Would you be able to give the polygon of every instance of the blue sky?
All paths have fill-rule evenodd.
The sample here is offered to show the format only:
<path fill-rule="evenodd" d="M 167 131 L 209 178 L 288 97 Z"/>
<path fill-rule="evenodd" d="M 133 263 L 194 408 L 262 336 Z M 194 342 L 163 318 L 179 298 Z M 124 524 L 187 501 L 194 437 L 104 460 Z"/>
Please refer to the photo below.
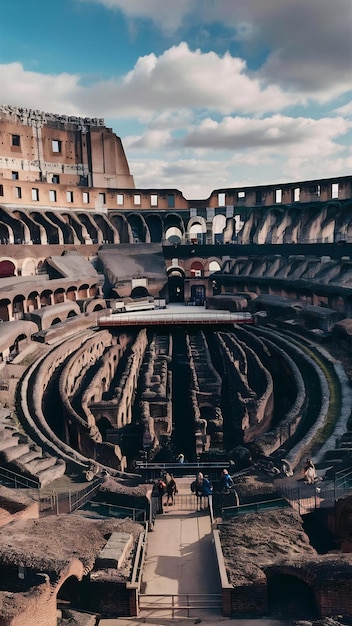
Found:
<path fill-rule="evenodd" d="M 136 186 L 142 188 L 179 188 L 188 199 L 205 198 L 215 189 L 347 175 L 352 174 L 352 0 L 176 0 L 23 0 L 7 1 L 2 6 L 0 21 L 0 103 L 39 109 L 52 113 L 100 117 L 122 138 Z"/>

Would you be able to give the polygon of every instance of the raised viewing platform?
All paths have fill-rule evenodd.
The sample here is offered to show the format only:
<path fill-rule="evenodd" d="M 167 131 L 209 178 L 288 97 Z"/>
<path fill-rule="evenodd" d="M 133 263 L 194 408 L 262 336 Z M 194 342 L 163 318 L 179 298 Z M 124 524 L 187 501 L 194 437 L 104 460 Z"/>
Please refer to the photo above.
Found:
<path fill-rule="evenodd" d="M 97 326 L 104 328 L 117 327 L 126 325 L 131 326 L 138 326 L 181 325 L 179 324 L 195 325 L 252 324 L 254 323 L 252 314 L 248 312 L 232 312 L 224 310 L 208 310 L 201 306 L 194 306 L 190 307 L 183 304 L 173 304 L 164 309 L 144 310 L 129 312 L 114 313 L 107 315 L 101 315 L 97 317 Z"/>

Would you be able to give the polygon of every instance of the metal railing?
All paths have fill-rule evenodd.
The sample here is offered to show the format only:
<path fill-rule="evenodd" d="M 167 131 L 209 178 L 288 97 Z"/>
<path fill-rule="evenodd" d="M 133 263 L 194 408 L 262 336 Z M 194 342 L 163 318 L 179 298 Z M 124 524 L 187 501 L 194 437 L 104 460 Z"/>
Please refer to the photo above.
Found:
<path fill-rule="evenodd" d="M 335 473 L 334 479 L 329 479 L 316 482 L 308 487 L 311 492 L 307 491 L 307 486 L 303 487 L 293 488 L 286 486 L 280 486 L 280 494 L 289 502 L 291 506 L 301 514 L 305 514 L 318 508 L 330 508 L 335 506 L 336 501 L 352 494 L 352 469 L 348 468 Z"/>
<path fill-rule="evenodd" d="M 281 508 L 289 507 L 290 503 L 284 498 L 276 498 L 269 500 L 264 500 L 236 506 L 226 507 L 222 507 L 222 519 L 228 519 L 242 514 L 251 513 L 259 513 L 260 511 Z"/>
<path fill-rule="evenodd" d="M 81 508 L 86 503 L 92 499 L 99 489 L 102 479 L 99 478 L 92 483 L 90 483 L 88 487 L 75 491 L 69 490 L 66 492 L 59 493 L 54 490 L 45 494 L 41 494 L 39 502 L 40 508 L 40 512 L 50 514 L 71 513 Z"/>
<path fill-rule="evenodd" d="M 135 522 L 139 522 L 144 524 L 146 522 L 147 514 L 145 509 L 137 508 L 127 507 L 116 505 L 100 502 L 93 502 L 89 501 L 87 506 L 85 506 L 85 511 L 97 512 L 103 516 L 112 517 L 123 519 L 128 518 Z"/>
<path fill-rule="evenodd" d="M 222 608 L 222 597 L 220 593 L 216 594 L 183 594 L 139 594 L 139 608 L 142 613 L 161 611 L 169 612 L 172 618 L 184 616 L 191 617 L 191 612 L 205 610 L 203 611 L 215 610 L 220 613 Z"/>
<path fill-rule="evenodd" d="M 8 484 L 15 489 L 19 488 L 23 489 L 27 489 L 36 494 L 36 498 L 37 500 L 40 488 L 40 482 L 15 472 L 4 467 L 0 467 L 0 482 L 4 484 Z"/>

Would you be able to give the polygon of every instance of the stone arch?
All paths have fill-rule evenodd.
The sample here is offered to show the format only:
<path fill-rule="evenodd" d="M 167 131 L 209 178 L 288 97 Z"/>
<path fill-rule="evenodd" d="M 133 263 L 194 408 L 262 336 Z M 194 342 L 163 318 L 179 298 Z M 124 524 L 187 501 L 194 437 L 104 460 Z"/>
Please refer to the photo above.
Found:
<path fill-rule="evenodd" d="M 32 276 L 36 275 L 36 260 L 32 258 L 27 258 L 23 260 L 21 271 L 21 275 L 24 276 Z"/>
<path fill-rule="evenodd" d="M 190 242 L 195 243 L 204 243 L 207 231 L 206 222 L 205 218 L 198 216 L 196 217 L 192 217 L 189 221 L 187 227 L 187 237 Z"/>
<path fill-rule="evenodd" d="M 133 241 L 133 237 L 131 228 L 125 216 L 118 213 L 112 214 L 114 215 L 109 215 L 109 219 L 112 224 L 116 229 L 118 233 L 120 239 L 120 243 L 130 243 Z"/>
<path fill-rule="evenodd" d="M 13 235 L 9 228 L 7 224 L 6 224 L 0 220 L 0 244 L 4 244 L 13 243 Z"/>
<path fill-rule="evenodd" d="M 7 298 L 3 298 L 1 299 L 0 300 L 0 319 L 4 321 L 9 321 L 10 319 L 10 309 L 11 301 Z"/>
<path fill-rule="evenodd" d="M 139 212 L 135 214 L 129 214 L 127 219 L 131 229 L 132 233 L 132 241 L 135 243 L 150 243 L 150 234 L 145 221 L 143 217 Z"/>
<path fill-rule="evenodd" d="M 190 269 L 191 277 L 202 277 L 204 274 L 204 266 L 202 262 L 198 260 L 196 260 L 192 262 Z"/>
<path fill-rule="evenodd" d="M 55 595 L 57 599 L 71 601 L 72 599 L 77 598 L 77 585 L 79 584 L 86 572 L 86 570 L 82 562 L 78 559 L 73 559 L 69 564 L 66 570 L 61 574 L 59 579 L 55 588 Z M 67 593 L 70 589 L 72 592 L 72 584 L 74 582 L 74 589 L 73 593 Z"/>
<path fill-rule="evenodd" d="M 22 294 L 17 294 L 13 300 L 13 315 L 15 319 L 19 317 L 23 318 L 22 317 L 25 311 L 24 302 L 25 304 L 25 296 Z"/>
<path fill-rule="evenodd" d="M 107 431 L 113 427 L 112 422 L 111 424 L 110 416 L 101 413 L 100 418 L 96 420 L 96 425 L 102 437 L 102 440 L 105 441 L 107 440 Z"/>
<path fill-rule="evenodd" d="M 89 285 L 85 283 L 78 286 L 78 299 L 84 299 L 88 297 L 89 287 Z"/>
<path fill-rule="evenodd" d="M 51 289 L 44 289 L 40 294 L 40 302 L 42 307 L 45 306 L 50 306 L 52 303 L 52 299 L 53 293 Z"/>
<path fill-rule="evenodd" d="M 173 267 L 168 269 L 168 283 L 169 297 L 169 301 L 176 303 L 184 301 L 184 280 L 185 276 L 184 271 L 180 268 Z"/>
<path fill-rule="evenodd" d="M 222 214 L 218 214 L 213 217 L 212 225 L 213 243 L 223 243 L 224 241 L 224 231 L 226 227 L 226 217 Z"/>
<path fill-rule="evenodd" d="M 16 276 L 16 267 L 15 262 L 9 259 L 2 259 L 4 260 L 0 260 L 0 278 L 2 278 Z"/>
<path fill-rule="evenodd" d="M 270 615 L 288 615 L 292 618 L 298 619 L 302 618 L 309 619 L 316 619 L 320 616 L 316 601 L 313 587 L 300 577 L 284 571 L 280 571 L 278 567 L 276 572 L 268 575 L 267 576 L 268 611 Z"/>
<path fill-rule="evenodd" d="M 85 244 L 88 238 L 86 230 L 82 223 L 78 220 L 74 214 L 66 213 L 62 213 L 61 216 L 62 220 L 69 225 L 72 230 L 74 238 L 81 244 Z M 83 228 L 85 232 L 83 234 Z"/>
<path fill-rule="evenodd" d="M 164 218 L 164 229 L 171 228 L 169 227 L 175 226 L 179 228 L 184 234 L 185 230 L 184 222 L 180 214 L 173 212 L 169 212 L 169 210 Z"/>
<path fill-rule="evenodd" d="M 53 326 L 61 323 L 62 320 L 58 317 L 56 317 L 52 319 L 50 326 Z"/>
<path fill-rule="evenodd" d="M 147 296 L 149 295 L 148 290 L 143 286 L 138 286 L 131 290 L 131 296 L 133 299 L 146 297 Z"/>
<path fill-rule="evenodd" d="M 163 226 L 161 216 L 154 213 L 146 216 L 145 219 L 149 232 L 150 238 L 151 243 L 160 243 L 163 238 Z"/>
<path fill-rule="evenodd" d="M 51 220 L 48 214 L 43 214 L 38 212 L 34 212 L 30 214 L 35 219 L 36 223 L 40 224 L 46 231 L 47 244 L 63 244 L 63 235 L 62 230 L 58 228 L 56 224 Z"/>
<path fill-rule="evenodd" d="M 64 303 L 66 298 L 65 297 L 65 289 L 62 287 L 60 287 L 54 291 L 54 304 L 57 304 Z"/>
<path fill-rule="evenodd" d="M 79 213 L 78 216 L 79 221 L 80 221 L 88 234 L 92 243 L 102 243 L 103 238 L 101 232 L 93 222 L 91 216 L 84 213 Z"/>
<path fill-rule="evenodd" d="M 221 267 L 220 262 L 216 259 L 210 259 L 212 260 L 208 261 L 208 270 L 210 274 L 221 271 Z"/>
<path fill-rule="evenodd" d="M 170 226 L 165 232 L 165 240 L 169 241 L 171 243 L 178 244 L 182 242 L 182 232 L 179 228 L 175 226 Z"/>

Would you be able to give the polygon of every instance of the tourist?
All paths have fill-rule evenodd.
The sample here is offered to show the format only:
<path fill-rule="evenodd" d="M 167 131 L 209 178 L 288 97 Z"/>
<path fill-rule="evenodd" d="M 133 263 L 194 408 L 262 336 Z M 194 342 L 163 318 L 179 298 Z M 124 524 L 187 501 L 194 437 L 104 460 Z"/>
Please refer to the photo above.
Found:
<path fill-rule="evenodd" d="M 167 482 L 166 485 L 166 489 L 167 497 L 166 504 L 167 506 L 174 505 L 175 501 L 175 494 L 179 492 L 178 491 L 175 479 L 174 478 L 173 474 L 170 474 L 170 478 Z"/>
<path fill-rule="evenodd" d="M 185 458 L 183 453 L 181 453 L 177 456 L 176 461 L 177 459 L 178 463 L 183 464 L 185 462 Z"/>
<path fill-rule="evenodd" d="M 158 497 L 158 506 L 157 513 L 162 515 L 163 511 L 163 496 L 165 493 L 166 489 L 166 485 L 163 479 L 161 478 L 156 481 L 155 486 L 155 490 L 156 494 Z"/>
<path fill-rule="evenodd" d="M 213 489 L 211 483 L 209 479 L 205 478 L 201 472 L 199 472 L 195 480 L 191 484 L 191 491 L 196 494 L 197 500 L 197 510 L 201 510 L 203 507 L 203 497 L 208 497 L 208 500 L 212 495 Z"/>
<path fill-rule="evenodd" d="M 311 459 L 307 459 L 303 472 L 304 472 L 304 482 L 308 484 L 314 484 L 315 481 L 317 477 L 315 466 Z"/>
<path fill-rule="evenodd" d="M 233 480 L 229 473 L 227 469 L 223 469 L 220 479 L 220 485 L 221 491 L 225 493 L 229 493 L 230 489 L 233 485 Z"/>

